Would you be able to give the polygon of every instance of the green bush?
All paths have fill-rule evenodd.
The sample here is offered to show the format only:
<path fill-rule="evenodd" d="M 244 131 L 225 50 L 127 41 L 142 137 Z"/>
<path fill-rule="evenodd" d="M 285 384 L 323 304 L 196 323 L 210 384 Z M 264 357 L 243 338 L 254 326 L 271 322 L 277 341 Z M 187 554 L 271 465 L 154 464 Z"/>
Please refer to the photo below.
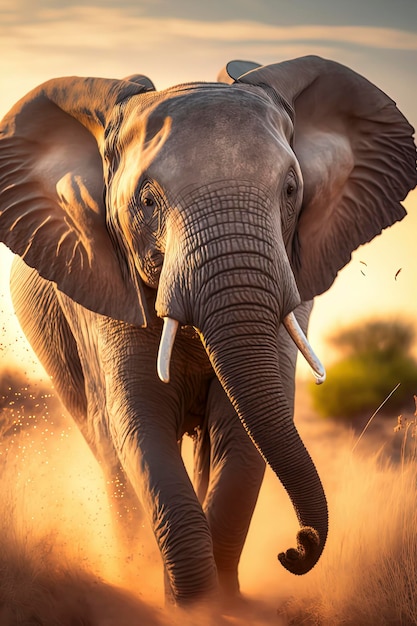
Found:
<path fill-rule="evenodd" d="M 327 369 L 327 381 L 321 386 L 311 385 L 311 391 L 314 405 L 318 412 L 326 417 L 354 417 L 366 413 L 372 414 L 387 397 L 396 385 L 401 384 L 388 401 L 386 407 L 390 410 L 400 410 L 409 405 L 411 410 L 415 405 L 413 397 L 417 392 L 417 364 L 410 354 L 414 338 L 414 330 L 404 322 L 396 321 L 373 321 L 356 325 L 344 330 L 328 340 L 342 352 L 342 358 Z"/>

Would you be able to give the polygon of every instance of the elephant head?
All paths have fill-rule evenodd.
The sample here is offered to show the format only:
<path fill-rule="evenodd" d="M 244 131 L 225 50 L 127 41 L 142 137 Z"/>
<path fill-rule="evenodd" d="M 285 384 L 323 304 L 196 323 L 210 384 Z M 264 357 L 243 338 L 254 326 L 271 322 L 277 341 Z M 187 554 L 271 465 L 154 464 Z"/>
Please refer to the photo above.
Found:
<path fill-rule="evenodd" d="M 180 85 L 158 93 L 144 76 L 119 81 L 94 78 L 60 78 L 41 85 L 17 103 L 2 122 L 0 148 L 0 239 L 66 295 L 91 311 L 144 328 L 155 326 L 155 314 L 167 320 L 160 355 L 160 377 L 169 380 L 169 355 L 178 325 L 196 328 L 215 372 L 250 437 L 283 484 L 291 498 L 300 523 L 297 548 L 279 554 L 282 565 L 298 575 L 306 572 L 319 560 L 327 535 L 327 503 L 317 471 L 295 428 L 283 389 L 277 343 L 280 323 L 293 327 L 291 312 L 301 303 L 328 289 L 354 249 L 406 215 L 400 203 L 417 182 L 412 128 L 388 97 L 368 81 L 342 65 L 315 57 L 307 57 L 263 67 L 234 61 L 220 77 L 223 82 Z M 300 334 L 294 334 L 319 376 L 323 375 Z"/>

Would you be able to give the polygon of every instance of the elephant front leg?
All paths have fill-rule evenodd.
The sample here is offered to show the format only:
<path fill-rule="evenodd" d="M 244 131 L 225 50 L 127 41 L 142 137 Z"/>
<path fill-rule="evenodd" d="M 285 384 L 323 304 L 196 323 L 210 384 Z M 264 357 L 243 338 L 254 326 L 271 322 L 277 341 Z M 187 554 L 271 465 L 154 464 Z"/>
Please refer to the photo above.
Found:
<path fill-rule="evenodd" d="M 116 452 L 127 478 L 140 500 L 157 542 L 174 602 L 180 606 L 203 601 L 218 594 L 218 581 L 209 526 L 186 471 L 178 445 L 179 425 L 185 401 L 182 377 L 174 376 L 170 384 L 166 385 L 157 378 L 156 365 L 159 334 L 149 329 L 145 331 L 106 320 L 100 329 L 100 356 L 106 384 L 106 402 L 109 418 L 109 429 Z"/>
<path fill-rule="evenodd" d="M 168 589 L 167 597 L 171 596 L 174 604 L 183 605 L 203 601 L 216 597 L 218 592 L 218 580 L 211 536 L 208 524 L 185 469 L 173 432 L 169 438 L 169 429 L 166 422 L 163 433 L 153 429 L 146 429 L 146 435 L 138 429 L 125 437 L 120 453 L 125 470 L 138 494 L 149 520 L 159 548 L 165 570 L 165 584 Z"/>
<path fill-rule="evenodd" d="M 212 382 L 208 399 L 206 423 L 206 440 L 210 448 L 210 455 L 204 448 L 204 434 L 201 446 L 196 446 L 201 458 L 209 458 L 208 483 L 203 505 L 209 524 L 213 542 L 213 550 L 222 594 L 226 600 L 238 597 L 240 593 L 238 574 L 238 566 L 265 471 L 265 463 L 249 438 L 217 379 Z M 196 485 L 200 498 L 204 495 L 205 486 L 204 477 L 207 473 L 201 465 L 199 477 L 203 477 L 201 484 Z"/>

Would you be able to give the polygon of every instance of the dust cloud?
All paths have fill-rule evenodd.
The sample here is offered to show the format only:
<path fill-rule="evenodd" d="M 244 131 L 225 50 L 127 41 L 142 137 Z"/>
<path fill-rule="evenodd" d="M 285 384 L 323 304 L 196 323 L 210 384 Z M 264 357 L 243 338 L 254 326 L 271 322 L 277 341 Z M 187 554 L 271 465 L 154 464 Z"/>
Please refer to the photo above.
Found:
<path fill-rule="evenodd" d="M 134 555 L 124 553 L 114 543 L 102 474 L 83 439 L 46 383 L 22 379 L 22 373 L 9 372 L 10 382 L 0 405 L 0 626 L 149 626 L 238 624 L 260 626 L 296 624 L 349 625 L 417 624 L 417 519 L 415 417 L 411 414 L 396 434 L 397 417 L 376 419 L 352 453 L 359 433 L 331 421 L 325 421 L 313 415 L 303 383 L 298 387 L 296 416 L 298 428 L 318 468 L 329 500 L 330 524 L 328 543 L 319 564 L 306 576 L 296 577 L 285 571 L 277 561 L 277 553 L 293 545 L 298 523 L 284 490 L 271 472 L 267 472 L 241 562 L 240 574 L 245 603 L 239 610 L 182 612 L 164 607 L 162 569 L 158 552 L 147 527 Z"/>

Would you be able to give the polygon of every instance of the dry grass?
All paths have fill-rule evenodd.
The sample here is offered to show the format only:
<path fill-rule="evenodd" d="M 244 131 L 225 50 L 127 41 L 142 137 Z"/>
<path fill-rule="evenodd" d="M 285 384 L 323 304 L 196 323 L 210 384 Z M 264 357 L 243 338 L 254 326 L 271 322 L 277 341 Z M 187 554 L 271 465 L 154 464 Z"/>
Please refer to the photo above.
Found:
<path fill-rule="evenodd" d="M 38 403 L 38 415 L 26 414 L 24 409 L 4 409 L 0 417 L 4 435 L 0 445 L 0 626 L 104 626 L 234 624 L 258 626 L 296 624 L 331 626 L 342 624 L 359 626 L 378 625 L 410 626 L 417 623 L 417 473 L 415 416 L 404 416 L 395 434 L 396 418 L 389 420 L 376 418 L 352 453 L 358 436 L 337 424 L 319 421 L 312 413 L 302 392 L 297 399 L 297 422 L 302 435 L 316 462 L 329 499 L 330 527 L 328 543 L 319 563 L 310 574 L 300 578 L 292 576 L 280 567 L 276 558 L 277 552 L 291 545 L 295 538 L 296 520 L 285 493 L 271 473 L 267 474 L 241 563 L 242 589 L 249 602 L 241 613 L 213 617 L 201 611 L 196 614 L 176 614 L 162 610 L 162 578 L 159 561 L 152 546 L 149 555 L 144 544 L 139 547 L 134 560 L 118 552 L 113 542 L 101 476 L 79 433 L 61 415 L 59 405 L 50 398 Z"/>
<path fill-rule="evenodd" d="M 1 530 L 0 555 L 0 625 L 5 626 L 94 626 L 98 625 L 131 626 L 135 624 L 163 624 L 155 610 L 131 594 L 103 581 L 77 561 L 68 557 L 67 551 L 58 548 L 53 535 L 34 536 L 29 529 L 24 529 L 10 512 L 4 518 Z"/>
<path fill-rule="evenodd" d="M 291 529 L 288 541 L 293 540 L 294 520 L 284 498 L 277 498 L 273 477 L 268 473 L 254 520 L 256 527 L 249 538 L 250 560 L 243 563 L 248 570 L 252 561 L 269 563 L 266 573 L 260 568 L 255 570 L 252 580 L 247 576 L 245 582 L 257 596 L 275 597 L 282 624 L 334 626 L 339 624 L 357 626 L 379 625 L 411 626 L 417 624 L 417 491 L 416 416 L 402 416 L 402 428 L 395 428 L 397 420 L 377 417 L 357 446 L 358 434 L 335 424 L 319 422 L 305 409 L 306 398 L 299 397 L 299 427 L 316 462 L 329 500 L 330 526 L 327 546 L 317 566 L 307 576 L 291 579 L 280 571 L 271 558 L 285 545 L 277 545 L 276 538 Z M 271 529 L 271 512 L 274 517 Z M 259 540 L 262 527 L 261 546 Z"/>
<path fill-rule="evenodd" d="M 131 626 L 135 624 L 160 625 L 163 613 L 120 584 L 127 560 L 125 555 L 119 555 L 113 541 L 103 483 L 99 470 L 79 433 L 62 414 L 60 404 L 49 394 L 38 393 L 33 386 L 14 390 L 10 401 L 0 414 L 0 473 L 1 487 L 0 510 L 0 626 Z"/>
<path fill-rule="evenodd" d="M 413 463 L 405 462 L 402 468 L 383 461 L 376 455 L 367 458 L 355 459 L 347 450 L 340 457 L 340 489 L 330 495 L 331 527 L 328 544 L 320 564 L 305 581 L 304 587 L 299 596 L 290 600 L 287 607 L 287 616 L 290 624 L 343 624 L 357 626 L 373 624 L 384 625 L 417 625 L 417 494 L 416 489 L 417 469 Z"/>

